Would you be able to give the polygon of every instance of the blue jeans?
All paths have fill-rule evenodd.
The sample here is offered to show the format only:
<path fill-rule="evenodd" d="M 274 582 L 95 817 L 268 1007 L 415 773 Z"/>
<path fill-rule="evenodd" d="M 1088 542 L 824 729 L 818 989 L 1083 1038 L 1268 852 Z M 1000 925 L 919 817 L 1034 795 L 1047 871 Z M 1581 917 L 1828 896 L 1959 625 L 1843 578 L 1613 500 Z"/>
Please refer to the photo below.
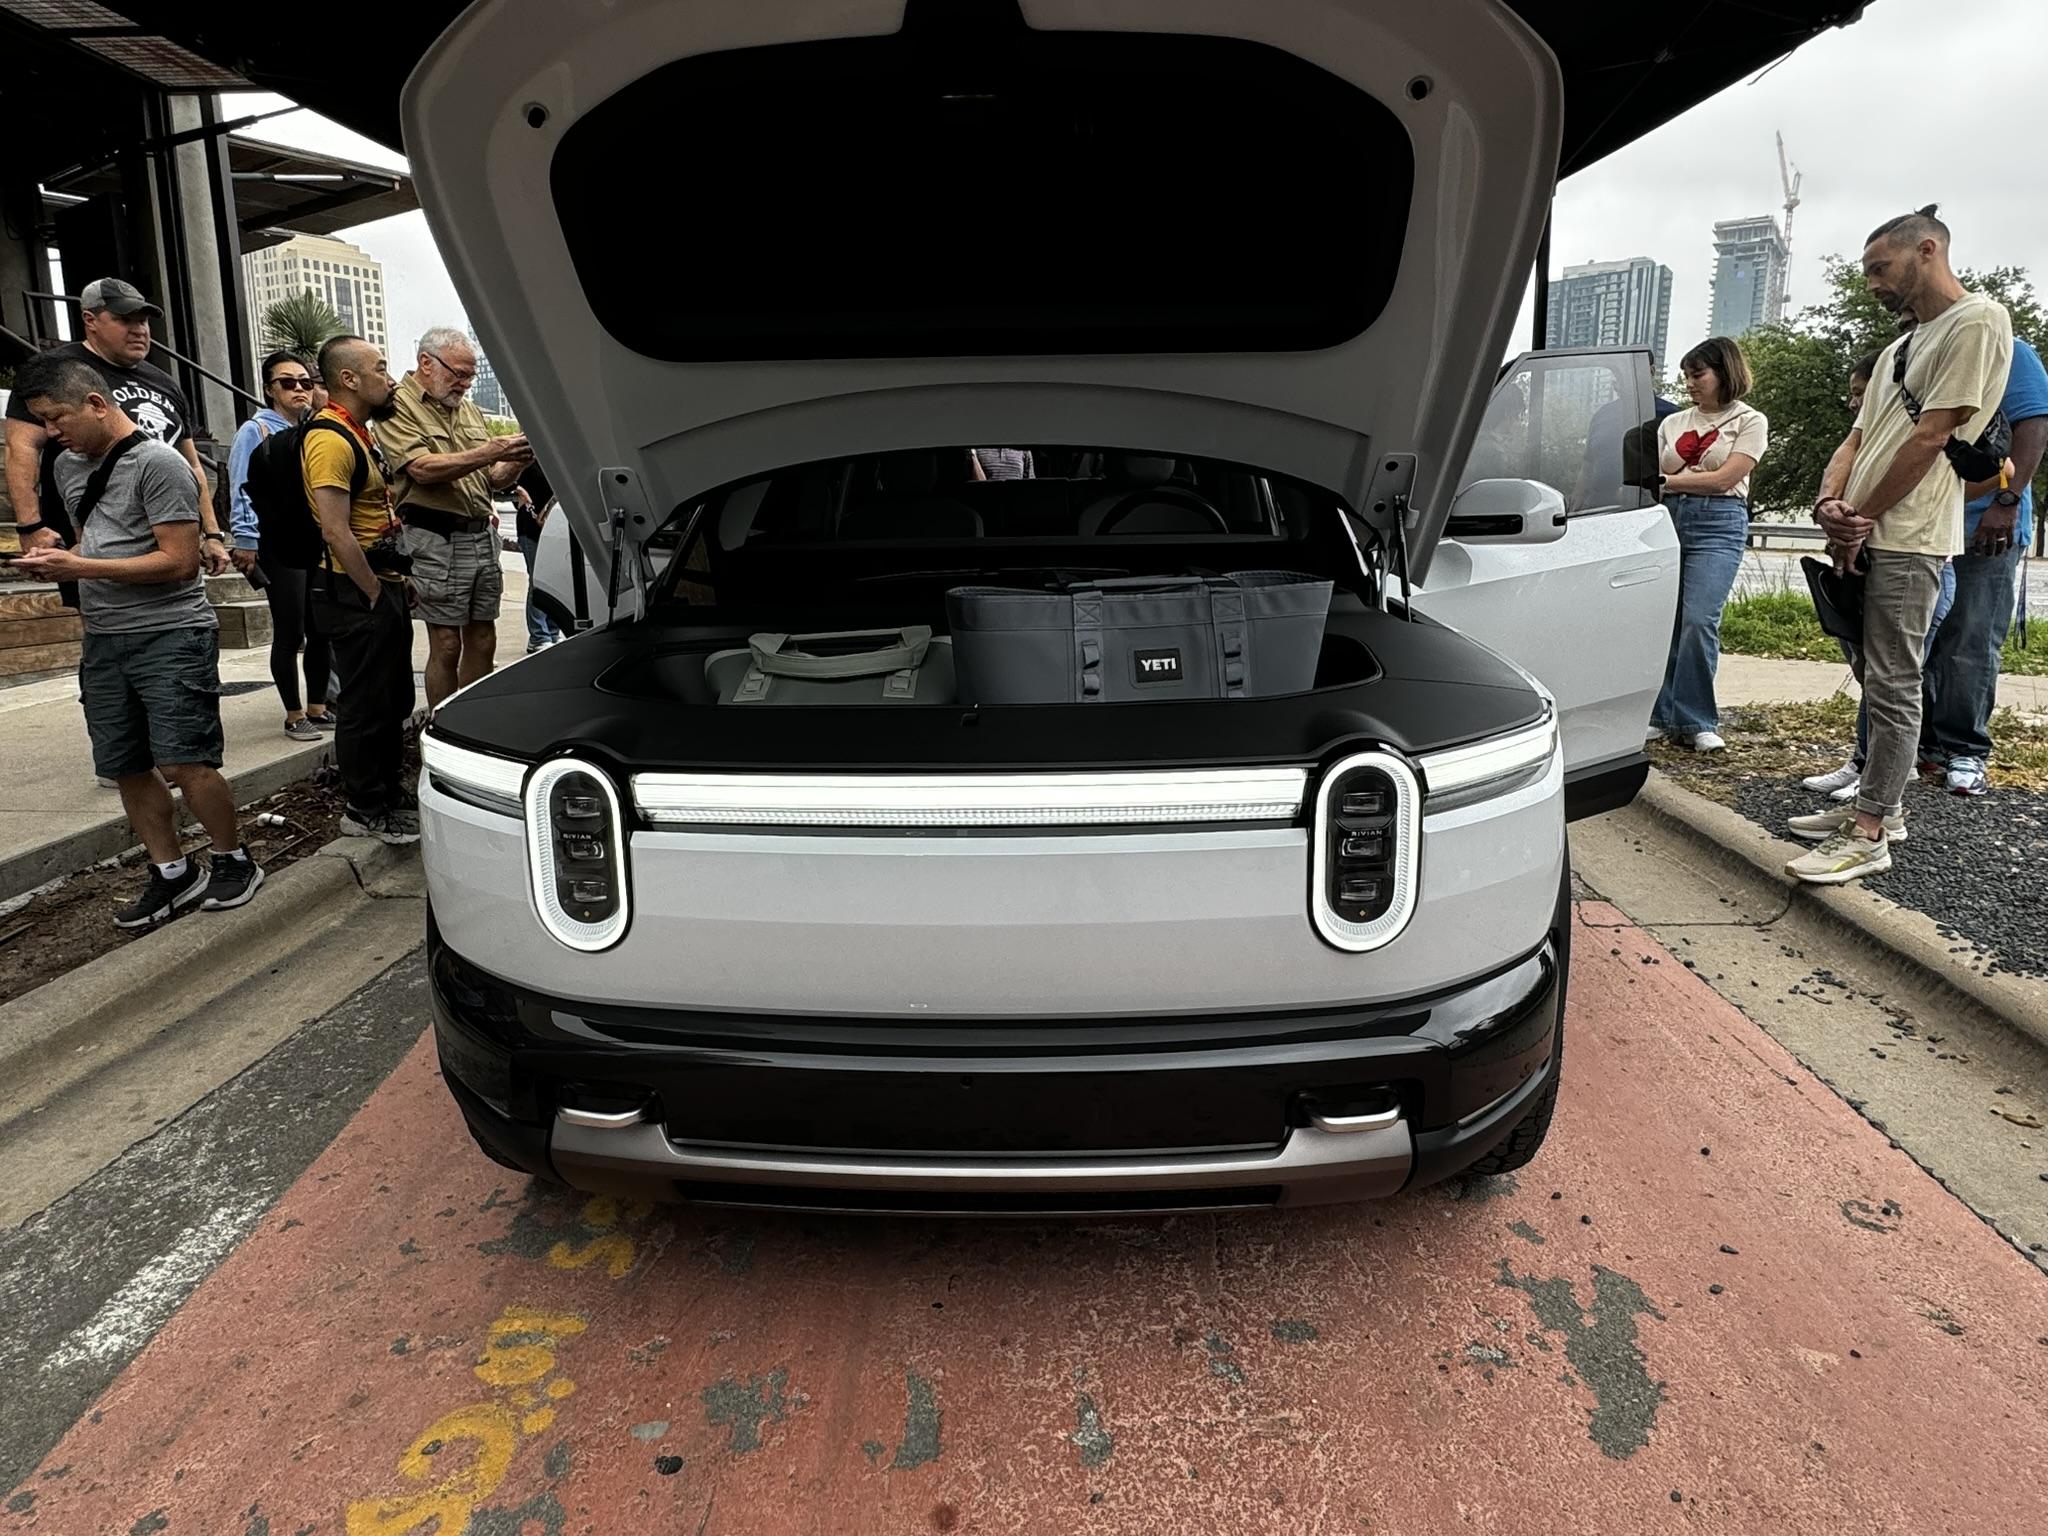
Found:
<path fill-rule="evenodd" d="M 1962 555 L 1952 562 L 1953 604 L 1938 644 L 1931 643 L 1923 678 L 1924 710 L 1921 743 L 1923 756 L 1987 760 L 1993 749 L 1987 726 L 1995 705 L 1999 655 L 2013 616 L 2021 548 L 2017 546 L 1998 556 Z"/>
<path fill-rule="evenodd" d="M 1669 736 L 1687 738 L 1717 728 L 1718 714 L 1714 688 L 1722 613 L 1737 578 L 1746 546 L 1748 519 L 1746 502 L 1736 497 L 1687 495 L 1666 497 L 1681 548 L 1680 588 L 1675 627 L 1663 685 L 1651 716 L 1651 724 Z"/>
<path fill-rule="evenodd" d="M 538 544 L 536 539 L 520 535 L 518 542 L 528 579 L 528 590 L 524 610 L 529 646 L 550 644 L 560 640 L 562 636 L 554 621 L 534 603 L 532 582 Z"/>
<path fill-rule="evenodd" d="M 1933 617 L 1925 642 L 1928 666 L 1931 670 L 1936 636 L 1943 631 L 1944 622 L 1950 614 L 1958 593 L 1957 563 L 1951 562 L 1943 567 L 1940 586 Z M 1867 702 L 1859 701 L 1854 765 L 1860 770 L 1868 758 L 1869 722 Z M 1935 752 L 1923 714 L 1922 739 L 1922 757 L 1931 757 Z M 1842 648 L 1852 667 L 1857 663 L 1854 648 L 1844 643 Z M 1923 694 L 1926 686 L 1923 671 Z"/>

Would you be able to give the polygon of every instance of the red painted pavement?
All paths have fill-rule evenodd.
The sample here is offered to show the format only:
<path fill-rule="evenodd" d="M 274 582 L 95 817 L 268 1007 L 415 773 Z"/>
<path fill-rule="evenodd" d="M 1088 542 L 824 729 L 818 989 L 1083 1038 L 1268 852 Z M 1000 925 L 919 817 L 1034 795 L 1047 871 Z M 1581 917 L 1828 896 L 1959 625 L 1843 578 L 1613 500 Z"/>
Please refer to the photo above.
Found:
<path fill-rule="evenodd" d="M 540 1536 L 557 1532 L 1544 1532 L 1987 1532 L 2048 1522 L 2048 1288 L 2030 1266 L 1739 1014 L 1639 932 L 1580 930 L 1564 1103 L 1549 1147 L 1512 1190 L 1424 1193 L 1375 1207 L 1075 1226 L 821 1220 L 617 1207 L 528 1188 L 472 1153 L 423 1045 L 22 1487 L 33 1507 L 0 1516 L 9 1532 Z"/>

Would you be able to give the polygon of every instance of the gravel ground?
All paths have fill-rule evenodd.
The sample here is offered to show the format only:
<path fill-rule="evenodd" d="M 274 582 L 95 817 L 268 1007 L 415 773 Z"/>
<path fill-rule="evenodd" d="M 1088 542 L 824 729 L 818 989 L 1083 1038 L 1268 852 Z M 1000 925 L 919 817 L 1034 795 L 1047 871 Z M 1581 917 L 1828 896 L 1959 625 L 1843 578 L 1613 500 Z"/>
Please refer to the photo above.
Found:
<path fill-rule="evenodd" d="M 2048 977 L 2048 906 L 2040 900 L 2039 875 L 2048 868 L 2048 795 L 2006 787 L 1979 799 L 1964 799 L 1915 783 L 1906 794 L 1909 840 L 1893 849 L 1893 870 L 1862 882 L 1886 898 L 1929 915 L 1960 945 L 1968 944 L 1993 957 L 1992 969 Z M 1742 814 L 1782 837 L 1785 818 L 1823 808 L 1828 803 L 1796 782 L 1748 777 L 1732 786 L 1731 804 Z"/>

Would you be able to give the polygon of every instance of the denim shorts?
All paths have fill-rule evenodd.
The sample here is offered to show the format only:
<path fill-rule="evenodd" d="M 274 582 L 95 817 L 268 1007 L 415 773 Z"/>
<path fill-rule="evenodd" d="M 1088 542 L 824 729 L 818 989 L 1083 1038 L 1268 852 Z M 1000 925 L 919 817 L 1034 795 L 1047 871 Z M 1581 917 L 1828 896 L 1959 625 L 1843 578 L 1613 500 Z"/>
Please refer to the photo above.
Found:
<path fill-rule="evenodd" d="M 79 681 L 96 774 L 109 779 L 141 774 L 161 765 L 199 764 L 219 768 L 223 757 L 217 629 L 211 626 L 190 626 L 157 630 L 84 636 Z"/>

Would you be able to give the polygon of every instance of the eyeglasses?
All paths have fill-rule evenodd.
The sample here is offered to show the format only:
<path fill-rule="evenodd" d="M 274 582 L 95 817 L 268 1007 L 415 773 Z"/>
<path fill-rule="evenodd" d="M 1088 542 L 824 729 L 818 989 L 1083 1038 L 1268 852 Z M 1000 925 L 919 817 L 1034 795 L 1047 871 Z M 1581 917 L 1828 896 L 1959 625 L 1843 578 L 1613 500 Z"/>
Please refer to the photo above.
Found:
<path fill-rule="evenodd" d="M 275 386 L 280 386 L 291 391 L 311 391 L 316 381 L 305 375 L 289 376 L 281 375 L 272 377 L 270 383 Z"/>
<path fill-rule="evenodd" d="M 476 376 L 476 369 L 456 369 L 436 353 L 427 352 L 423 354 L 439 364 L 451 377 L 453 381 L 459 384 L 472 382 Z"/>

